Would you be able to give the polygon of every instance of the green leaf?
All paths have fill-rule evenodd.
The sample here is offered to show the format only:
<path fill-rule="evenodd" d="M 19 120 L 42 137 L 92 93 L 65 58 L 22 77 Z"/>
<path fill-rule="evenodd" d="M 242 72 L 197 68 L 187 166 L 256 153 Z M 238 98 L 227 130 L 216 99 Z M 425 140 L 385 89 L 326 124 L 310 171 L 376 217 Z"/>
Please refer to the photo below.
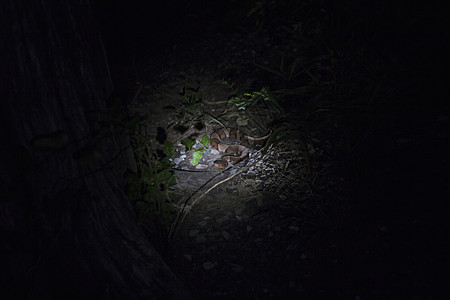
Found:
<path fill-rule="evenodd" d="M 157 183 L 162 183 L 169 180 L 172 176 L 172 174 L 169 169 L 164 169 L 164 170 L 160 172 L 155 174 L 155 179 Z"/>
<path fill-rule="evenodd" d="M 205 134 L 204 134 L 200 142 L 200 143 L 206 147 L 208 147 L 210 143 L 210 141 L 209 137 Z"/>
<path fill-rule="evenodd" d="M 174 149 L 173 144 L 172 142 L 166 140 L 164 143 L 164 147 L 163 152 L 166 156 L 170 158 L 171 157 L 172 157 L 174 153 Z"/>
<path fill-rule="evenodd" d="M 171 164 L 169 160 L 166 158 L 164 159 L 159 160 L 161 161 L 157 161 L 155 165 L 156 165 L 156 171 L 158 172 L 164 169 L 169 168 L 170 168 Z"/>
<path fill-rule="evenodd" d="M 191 150 L 192 147 L 195 143 L 195 141 L 189 138 L 186 138 L 182 140 L 181 143 L 186 146 L 188 151 Z"/>
<path fill-rule="evenodd" d="M 153 174 L 149 166 L 144 164 L 143 164 L 141 168 L 141 177 L 143 182 L 147 185 L 152 185 L 153 183 Z"/>
<path fill-rule="evenodd" d="M 296 66 L 297 62 L 297 58 L 290 66 L 289 68 L 289 72 L 287 80 L 290 81 L 292 79 Z"/>
<path fill-rule="evenodd" d="M 168 187 L 176 184 L 177 182 L 177 177 L 173 175 L 167 182 L 166 185 Z"/>
<path fill-rule="evenodd" d="M 193 153 L 192 165 L 194 166 L 198 164 L 199 161 L 203 155 L 204 149 L 202 148 L 203 151 L 198 150 Z"/>

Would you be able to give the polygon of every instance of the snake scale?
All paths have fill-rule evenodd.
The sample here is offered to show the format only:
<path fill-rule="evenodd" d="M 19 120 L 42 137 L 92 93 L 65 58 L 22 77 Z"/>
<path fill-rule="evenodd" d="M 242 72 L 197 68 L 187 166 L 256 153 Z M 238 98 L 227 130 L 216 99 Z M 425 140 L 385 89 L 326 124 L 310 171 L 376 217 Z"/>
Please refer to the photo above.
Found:
<path fill-rule="evenodd" d="M 244 159 L 249 155 L 250 149 L 245 146 L 241 144 L 230 144 L 229 140 L 232 139 L 244 144 L 253 145 L 264 145 L 266 141 L 270 136 L 272 132 L 262 137 L 252 137 L 247 135 L 243 133 L 239 130 L 234 128 L 221 128 L 216 130 L 211 134 L 210 141 L 211 146 L 215 149 L 226 154 L 219 160 L 214 161 L 215 166 L 220 168 L 224 168 L 228 165 L 227 161 L 228 162 L 236 163 Z"/>

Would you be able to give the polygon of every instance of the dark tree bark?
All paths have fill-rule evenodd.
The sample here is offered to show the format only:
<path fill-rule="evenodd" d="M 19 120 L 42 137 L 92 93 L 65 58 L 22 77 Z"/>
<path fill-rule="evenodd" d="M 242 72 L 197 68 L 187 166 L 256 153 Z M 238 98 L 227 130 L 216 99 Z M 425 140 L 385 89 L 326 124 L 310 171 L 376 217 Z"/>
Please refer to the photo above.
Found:
<path fill-rule="evenodd" d="M 104 50 L 88 1 L 79 0 L 61 1 L 38 1 L 10 0 L 3 2 L 0 10 L 1 58 L 0 162 L 0 279 L 1 299 L 190 299 L 188 293 L 145 238 L 136 224 L 132 208 L 123 191 L 123 174 L 127 168 L 133 168 L 133 157 L 127 136 L 111 119 L 105 100 L 112 91 Z"/>

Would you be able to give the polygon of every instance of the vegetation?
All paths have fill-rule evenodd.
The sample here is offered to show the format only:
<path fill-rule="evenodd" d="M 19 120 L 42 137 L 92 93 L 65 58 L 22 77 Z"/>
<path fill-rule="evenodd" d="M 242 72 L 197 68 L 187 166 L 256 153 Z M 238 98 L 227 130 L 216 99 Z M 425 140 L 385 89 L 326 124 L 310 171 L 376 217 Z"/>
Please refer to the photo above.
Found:
<path fill-rule="evenodd" d="M 240 1 L 242 7 L 234 1 L 222 3 L 228 14 L 217 13 L 213 23 L 215 33 L 219 31 L 228 36 L 237 32 L 241 39 L 234 53 L 224 53 L 224 67 L 219 68 L 217 76 L 233 89 L 229 97 L 213 104 L 225 101 L 226 111 L 212 121 L 226 127 L 227 116 L 237 117 L 237 124 L 244 124 L 261 116 L 264 124 L 274 129 L 264 151 L 271 145 L 282 147 L 289 142 L 295 144 L 301 157 L 300 164 L 292 160 L 286 173 L 292 172 L 300 185 L 295 187 L 298 197 L 287 197 L 291 209 L 280 210 L 289 227 L 300 224 L 315 232 L 322 230 L 321 234 L 310 234 L 311 240 L 347 230 L 365 241 L 363 223 L 360 219 L 374 217 L 366 212 L 389 210 L 394 197 L 399 197 L 400 192 L 388 193 L 398 183 L 409 186 L 402 171 L 411 167 L 408 159 L 398 162 L 399 153 L 411 151 L 401 147 L 400 142 L 405 135 L 427 149 L 426 143 L 416 136 L 426 136 L 441 143 L 448 121 L 431 123 L 419 122 L 417 117 L 422 117 L 419 107 L 425 107 L 411 90 L 419 82 L 415 73 L 416 63 L 411 55 L 407 61 L 404 53 L 392 51 L 395 42 L 384 43 L 384 38 L 391 30 L 390 24 L 399 33 L 410 29 L 408 24 L 390 20 L 385 29 L 376 28 L 378 13 L 371 5 L 355 4 L 348 10 L 326 1 Z M 181 95 L 184 104 L 178 113 L 180 119 L 190 126 L 194 121 L 203 123 L 213 117 L 202 109 L 208 104 L 200 87 L 186 85 Z M 193 166 L 198 163 L 209 143 L 208 137 L 204 135 L 198 149 L 193 149 L 194 139 L 184 139 L 187 150 L 194 153 Z M 157 191 L 166 196 L 157 198 L 170 205 L 166 192 L 167 183 Z M 174 220 L 173 214 L 159 213 L 165 216 L 164 229 Z M 149 206 L 148 215 L 156 215 L 149 210 L 158 210 L 161 206 Z M 350 237 L 333 243 L 352 242 Z M 151 169 L 154 174 L 164 171 L 155 167 Z M 392 205 L 397 211 L 401 210 L 400 204 Z M 386 3 L 378 3 L 381 8 L 388 8 Z M 245 82 L 246 76 L 252 79 L 250 85 Z M 300 234 L 292 237 L 292 240 L 303 238 Z M 412 48 L 420 47 L 419 43 L 411 43 Z M 432 74 L 419 74 L 420 79 Z M 157 161 L 165 158 L 153 155 Z M 429 120 L 437 117 L 428 115 Z M 245 56 L 244 52 L 254 54 Z"/>
<path fill-rule="evenodd" d="M 344 24 L 343 31 L 333 35 L 330 26 L 336 21 L 328 11 L 321 10 L 320 2 L 308 1 L 301 3 L 294 1 L 245 1 L 245 11 L 238 11 L 235 15 L 245 15 L 245 21 L 253 25 L 246 28 L 247 34 L 261 37 L 269 34 L 284 40 L 283 50 L 269 49 L 259 60 L 251 63 L 257 71 L 261 86 L 245 91 L 235 90 L 228 100 L 228 115 L 235 110 L 242 120 L 249 119 L 259 112 L 266 116 L 266 124 L 273 124 L 276 130 L 268 144 L 278 143 L 288 140 L 296 140 L 305 162 L 306 172 L 298 170 L 318 200 L 305 205 L 298 212 L 298 217 L 323 218 L 323 213 L 318 214 L 317 209 L 323 212 L 327 208 L 339 206 L 330 196 L 333 192 L 322 193 L 324 170 L 345 179 L 346 184 L 360 190 L 361 178 L 369 167 L 370 161 L 365 161 L 364 153 L 381 129 L 388 124 L 379 121 L 383 118 L 387 121 L 391 118 L 386 103 L 400 91 L 392 89 L 392 70 L 375 55 L 371 57 L 367 54 L 363 45 L 358 45 L 352 40 L 340 40 L 339 36 L 346 34 Z M 168 187 L 175 182 L 168 159 L 173 152 L 171 144 L 166 144 L 164 157 L 158 156 L 156 150 L 135 136 L 135 150 L 140 172 L 130 176 L 130 197 L 136 201 L 141 220 L 149 217 L 154 220 L 165 236 L 174 216 L 174 208 L 170 200 Z M 200 111 L 205 102 L 200 86 L 186 83 L 180 95 L 184 104 L 179 113 L 183 120 L 187 111 L 196 120 L 202 122 L 211 117 Z M 204 135 L 197 149 L 193 149 L 194 140 L 186 137 L 182 142 L 193 154 L 192 165 L 196 166 L 209 144 L 209 138 Z M 294 51 L 301 44 L 304 51 Z M 317 218 L 314 223 L 327 222 Z M 234 82 L 235 78 L 228 78 L 228 82 Z M 218 123 L 223 125 L 223 120 L 216 119 Z M 320 154 L 314 149 L 322 149 Z M 339 198 L 339 193 L 333 193 Z"/>
<path fill-rule="evenodd" d="M 163 253 L 166 249 L 167 245 L 168 230 L 172 222 L 176 216 L 176 209 L 171 200 L 169 187 L 176 183 L 176 178 L 172 173 L 170 169 L 170 161 L 167 159 L 172 156 L 174 151 L 172 143 L 166 141 L 164 145 L 164 152 L 162 157 L 158 155 L 158 151 L 152 146 L 152 142 L 143 134 L 137 130 L 134 135 L 133 146 L 138 169 L 138 173 L 129 172 L 127 175 L 127 194 L 129 198 L 135 205 L 137 211 L 138 219 L 141 224 L 149 224 L 152 226 L 147 226 L 151 231 L 151 233 L 157 235 L 159 239 L 156 244 Z"/>

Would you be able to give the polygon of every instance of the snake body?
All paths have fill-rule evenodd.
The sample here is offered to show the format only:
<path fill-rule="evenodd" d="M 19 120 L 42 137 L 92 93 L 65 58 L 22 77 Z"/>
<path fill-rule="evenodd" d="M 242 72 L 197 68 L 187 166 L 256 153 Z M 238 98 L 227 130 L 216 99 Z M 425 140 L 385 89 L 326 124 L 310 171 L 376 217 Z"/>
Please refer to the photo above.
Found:
<path fill-rule="evenodd" d="M 229 141 L 231 139 L 238 141 L 240 143 L 251 145 L 263 145 L 269 137 L 271 133 L 268 134 L 262 137 L 253 137 L 249 136 L 234 128 L 221 128 L 216 130 L 211 134 L 210 141 L 211 146 L 215 149 L 226 154 L 221 159 L 214 162 L 216 167 L 223 168 L 229 164 L 226 162 L 231 162 L 236 163 L 244 159 L 249 155 L 250 149 L 245 146 L 241 144 L 230 144 Z"/>

